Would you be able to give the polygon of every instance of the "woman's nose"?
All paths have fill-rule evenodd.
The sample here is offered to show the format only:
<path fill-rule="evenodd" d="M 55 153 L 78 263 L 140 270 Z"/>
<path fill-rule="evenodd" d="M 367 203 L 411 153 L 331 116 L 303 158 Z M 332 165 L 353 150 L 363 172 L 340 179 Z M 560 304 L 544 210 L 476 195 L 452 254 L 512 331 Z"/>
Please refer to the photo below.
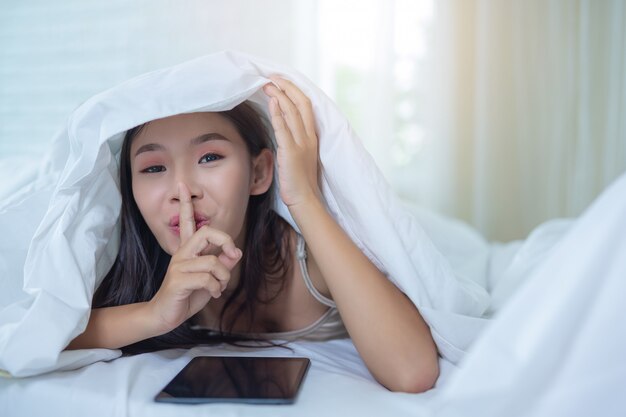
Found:
<path fill-rule="evenodd" d="M 187 176 L 183 177 L 179 176 L 173 185 L 172 190 L 172 195 L 173 199 L 179 201 L 180 199 L 180 195 L 179 184 L 184 184 L 188 191 L 192 200 L 201 199 L 203 195 L 202 193 L 202 189 L 197 182 Z"/>

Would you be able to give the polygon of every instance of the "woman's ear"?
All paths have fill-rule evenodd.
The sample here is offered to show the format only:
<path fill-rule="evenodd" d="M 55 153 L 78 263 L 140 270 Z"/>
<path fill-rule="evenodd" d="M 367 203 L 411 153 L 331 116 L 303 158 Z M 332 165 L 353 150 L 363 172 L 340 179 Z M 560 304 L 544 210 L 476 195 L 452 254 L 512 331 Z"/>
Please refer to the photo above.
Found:
<path fill-rule="evenodd" d="M 259 195 L 265 193 L 270 188 L 273 179 L 274 163 L 274 159 L 272 151 L 268 149 L 263 149 L 260 154 L 253 159 L 252 174 L 250 190 L 250 195 Z"/>

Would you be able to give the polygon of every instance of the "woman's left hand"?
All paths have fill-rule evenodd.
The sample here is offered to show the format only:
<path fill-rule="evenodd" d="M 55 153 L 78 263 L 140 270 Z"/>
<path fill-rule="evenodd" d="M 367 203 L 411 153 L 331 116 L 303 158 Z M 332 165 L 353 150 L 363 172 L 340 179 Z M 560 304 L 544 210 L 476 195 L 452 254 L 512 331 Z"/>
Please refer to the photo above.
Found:
<path fill-rule="evenodd" d="M 277 77 L 270 77 L 280 88 L 273 84 L 267 84 L 264 88 L 265 93 L 270 97 L 269 109 L 278 147 L 277 151 L 278 177 L 281 198 L 291 211 L 313 199 L 319 199 L 321 194 L 318 182 L 318 140 L 315 128 L 315 121 L 310 100 L 303 92 L 290 81 Z"/>

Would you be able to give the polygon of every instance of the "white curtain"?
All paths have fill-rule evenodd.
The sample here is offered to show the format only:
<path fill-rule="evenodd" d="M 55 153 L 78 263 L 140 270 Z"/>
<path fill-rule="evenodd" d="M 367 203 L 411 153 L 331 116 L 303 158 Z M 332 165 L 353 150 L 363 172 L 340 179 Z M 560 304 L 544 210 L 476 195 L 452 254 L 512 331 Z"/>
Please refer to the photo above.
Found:
<path fill-rule="evenodd" d="M 549 218 L 579 215 L 607 184 L 626 169 L 626 3 L 621 0 L 490 1 L 486 0 L 437 1 L 432 48 L 433 75 L 430 93 L 431 109 L 427 133 L 433 137 L 425 151 L 433 162 L 429 178 L 438 185 L 427 194 L 428 202 L 453 215 L 468 220 L 489 237 L 504 240 L 523 237 L 537 224 Z"/>
<path fill-rule="evenodd" d="M 148 0 L 104 2 L 25 0 L 0 7 L 0 176 L 4 178 L 22 165 L 19 155 L 41 155 L 55 131 L 61 127 L 73 108 L 92 95 L 136 75 L 219 50 L 238 49 L 299 69 L 335 99 L 396 191 L 406 199 L 468 221 L 490 238 L 504 240 L 524 237 L 534 226 L 548 218 L 578 215 L 606 184 L 626 167 L 626 8 L 624 0 L 339 0 L 235 0 L 228 2 L 216 0 Z"/>
<path fill-rule="evenodd" d="M 313 78 L 311 60 L 315 58 L 305 52 L 314 50 L 317 36 L 316 2 L 312 0 L 294 2 L 290 0 L 238 0 L 226 2 L 219 0 L 113 0 L 101 2 L 88 2 L 81 0 L 65 0 L 57 2 L 44 0 L 9 1 L 0 8 L 0 158 L 42 155 L 54 133 L 63 126 L 72 110 L 89 97 L 139 74 L 185 61 L 202 55 L 227 49 L 240 50 L 300 69 Z M 4 171 L 0 160 L 0 174 Z"/>
<path fill-rule="evenodd" d="M 432 163 L 432 137 L 425 129 L 427 125 L 428 109 L 431 105 L 427 96 L 430 79 L 429 71 L 432 66 L 432 47 L 433 23 L 436 0 L 320 0 L 318 10 L 319 44 L 320 58 L 319 65 L 320 85 L 339 105 L 392 186 L 405 199 L 415 201 L 422 205 L 438 209 L 442 205 L 433 200 L 433 191 L 439 188 L 441 174 Z"/>

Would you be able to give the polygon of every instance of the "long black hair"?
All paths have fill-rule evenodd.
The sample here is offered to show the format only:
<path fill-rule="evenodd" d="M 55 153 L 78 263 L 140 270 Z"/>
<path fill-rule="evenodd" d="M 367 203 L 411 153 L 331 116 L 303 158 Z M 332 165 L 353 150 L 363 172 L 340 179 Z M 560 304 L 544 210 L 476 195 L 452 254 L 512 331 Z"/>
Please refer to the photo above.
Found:
<path fill-rule="evenodd" d="M 288 224 L 273 210 L 275 195 L 275 179 L 269 189 L 263 194 L 250 196 L 245 222 L 246 236 L 241 263 L 240 278 L 236 287 L 225 303 L 220 314 L 220 327 L 218 332 L 212 333 L 197 331 L 191 328 L 192 318 L 168 333 L 138 342 L 122 348 L 125 353 L 136 353 L 176 347 L 187 347 L 195 345 L 227 342 L 232 343 L 254 339 L 232 335 L 232 329 L 238 318 L 245 314 L 248 323 L 252 324 L 258 303 L 266 303 L 275 297 L 260 299 L 261 289 L 276 288 L 275 296 L 282 290 L 286 276 L 291 269 L 289 240 L 287 236 Z M 165 276 L 171 258 L 160 246 L 145 222 L 136 204 L 132 191 L 132 173 L 130 167 L 130 149 L 133 140 L 141 131 L 147 123 L 128 130 L 122 146 L 120 162 L 120 186 L 122 198 L 120 248 L 114 264 L 96 291 L 92 304 L 93 308 L 123 305 L 151 300 L 159 289 Z M 267 121 L 251 103 L 245 102 L 230 110 L 219 113 L 233 124 L 245 142 L 251 157 L 258 156 L 263 149 L 274 149 L 269 133 Z M 227 311 L 233 319 L 226 323 L 225 319 Z"/>

